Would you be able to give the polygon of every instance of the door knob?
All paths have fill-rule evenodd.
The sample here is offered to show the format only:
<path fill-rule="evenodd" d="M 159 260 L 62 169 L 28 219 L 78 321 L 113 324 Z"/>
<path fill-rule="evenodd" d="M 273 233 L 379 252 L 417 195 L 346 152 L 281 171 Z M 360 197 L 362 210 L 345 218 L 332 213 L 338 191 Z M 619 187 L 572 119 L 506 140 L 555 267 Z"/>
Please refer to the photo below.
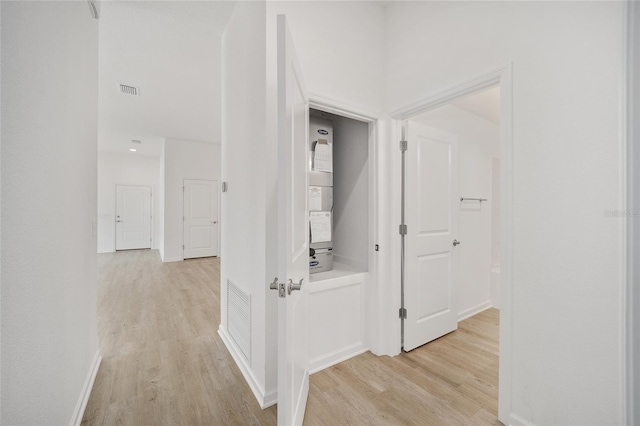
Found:
<path fill-rule="evenodd" d="M 454 247 L 460 244 L 462 244 L 456 239 L 454 239 L 453 244 Z"/>
<path fill-rule="evenodd" d="M 219 222 L 215 221 L 211 221 L 212 224 L 216 224 Z"/>
<path fill-rule="evenodd" d="M 292 283 L 294 282 L 290 279 L 289 278 L 288 285 L 288 292 L 289 296 L 294 290 L 301 290 L 302 282 L 303 284 L 303 279 L 300 279 L 299 283 Z"/>

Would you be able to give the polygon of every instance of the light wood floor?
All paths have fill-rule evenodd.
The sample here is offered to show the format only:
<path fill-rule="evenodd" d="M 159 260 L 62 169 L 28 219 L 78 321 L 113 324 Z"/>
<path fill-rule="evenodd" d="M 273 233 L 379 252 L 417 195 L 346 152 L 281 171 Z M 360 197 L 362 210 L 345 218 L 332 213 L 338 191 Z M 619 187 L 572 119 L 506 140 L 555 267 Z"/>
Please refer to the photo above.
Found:
<path fill-rule="evenodd" d="M 84 425 L 276 425 L 276 406 L 261 410 L 243 377 L 217 334 L 219 319 L 219 258 L 208 258 L 161 264 L 157 251 L 143 250 L 99 255 L 98 332 L 103 359 L 82 421 Z M 497 424 L 498 311 L 491 309 L 461 323 L 459 330 L 411 352 L 394 357 L 379 357 L 366 353 L 311 376 L 305 425 L 365 425 Z"/>

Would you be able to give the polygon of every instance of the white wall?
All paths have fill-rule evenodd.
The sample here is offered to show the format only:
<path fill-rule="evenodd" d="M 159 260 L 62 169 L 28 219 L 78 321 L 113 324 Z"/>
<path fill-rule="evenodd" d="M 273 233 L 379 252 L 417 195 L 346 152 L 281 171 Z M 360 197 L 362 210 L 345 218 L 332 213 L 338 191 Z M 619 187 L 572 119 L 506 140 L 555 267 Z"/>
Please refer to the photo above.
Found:
<path fill-rule="evenodd" d="M 490 306 L 490 282 L 492 206 L 491 202 L 492 176 L 492 156 L 499 148 L 499 126 L 495 123 L 451 105 L 447 105 L 423 115 L 416 120 L 423 124 L 458 136 L 459 176 L 459 196 L 469 198 L 486 198 L 490 202 L 461 202 L 458 214 L 458 238 L 462 244 L 457 248 L 459 257 L 458 290 L 458 312 L 460 319 L 476 313 L 480 309 Z"/>
<path fill-rule="evenodd" d="M 340 261 L 350 265 L 359 267 L 363 270 L 368 270 L 370 248 L 369 236 L 369 124 L 338 116 L 331 116 L 334 128 L 333 158 L 334 174 L 334 181 L 333 252 L 336 261 Z"/>
<path fill-rule="evenodd" d="M 375 113 L 380 113 L 383 109 L 384 93 L 381 89 L 384 78 L 384 63 L 383 47 L 385 43 L 385 20 L 384 7 L 381 2 L 295 1 L 291 2 L 268 2 L 269 25 L 275 26 L 276 14 L 286 14 L 291 33 L 293 37 L 307 89 L 311 93 Z"/>
<path fill-rule="evenodd" d="M 171 139 L 165 139 L 164 151 L 164 223 L 162 261 L 175 261 L 183 259 L 183 185 L 184 179 L 216 180 L 220 185 L 221 167 L 221 146 L 217 144 Z"/>
<path fill-rule="evenodd" d="M 631 394 L 629 401 L 629 424 L 640 424 L 640 266 L 637 261 L 640 251 L 640 143 L 640 121 L 638 113 L 640 109 L 640 42 L 640 5 L 636 2 L 630 2 L 629 25 L 629 40 L 635 41 L 631 44 L 629 63 L 630 67 L 628 79 L 631 83 L 629 102 L 629 114 L 631 129 L 631 139 L 629 143 L 632 147 L 630 154 L 633 167 L 630 177 L 630 191 L 632 216 L 629 223 L 631 232 L 631 243 L 632 251 L 629 260 L 631 273 L 631 285 L 629 297 L 631 328 L 629 336 L 632 340 L 629 344 L 629 354 L 628 365 L 631 369 L 629 389 Z"/>
<path fill-rule="evenodd" d="M 155 240 L 161 259 L 165 259 L 164 248 L 165 206 L 165 163 L 166 159 L 165 152 L 165 145 L 163 142 L 162 146 L 159 161 L 158 191 L 155 199 L 158 211 L 156 216 L 158 219 L 156 223 L 157 225 L 157 232 Z"/>
<path fill-rule="evenodd" d="M 152 248 L 157 249 L 160 224 L 159 216 L 160 206 L 158 197 L 159 189 L 160 157 L 141 156 L 134 153 L 117 153 L 100 151 L 98 157 L 98 253 L 111 252 L 115 251 L 115 222 L 116 196 L 116 185 L 131 185 L 150 186 L 152 190 Z"/>
<path fill-rule="evenodd" d="M 274 365 L 268 373 L 266 363 L 267 357 L 275 361 L 273 348 L 278 349 L 273 335 L 276 321 L 269 323 L 265 317 L 268 309 L 273 309 L 273 304 L 266 305 L 267 296 L 274 302 L 277 295 L 267 289 L 266 262 L 273 262 L 277 248 L 273 239 L 268 241 L 265 233 L 277 231 L 267 227 L 267 202 L 273 203 L 275 182 L 267 178 L 268 165 L 277 170 L 266 149 L 270 142 L 266 127 L 267 105 L 266 101 L 267 91 L 265 38 L 266 30 L 266 4 L 261 2 L 238 2 L 223 34 L 222 59 L 222 180 L 228 183 L 228 191 L 222 194 L 221 230 L 222 240 L 221 277 L 221 318 L 220 333 L 224 336 L 227 329 L 226 314 L 226 283 L 228 279 L 251 295 L 251 362 L 238 361 L 244 375 L 261 405 L 273 400 L 276 385 Z M 230 339 L 225 340 L 233 354 L 233 344 Z M 267 340 L 271 343 L 271 352 L 267 353 Z M 278 218 L 272 211 L 270 218 Z"/>
<path fill-rule="evenodd" d="M 603 211 L 619 207 L 619 120 L 623 3 L 615 2 L 494 2 L 393 2 L 389 5 L 386 103 L 390 111 L 405 106 L 438 91 L 511 62 L 513 66 L 513 259 L 511 343 L 512 414 L 534 424 L 622 424 L 622 353 L 620 260 L 622 255 L 617 220 L 604 216 Z"/>
<path fill-rule="evenodd" d="M 2 122 L 2 256 L 1 403 L 0 424 L 69 424 L 97 355 L 96 314 L 96 238 L 92 234 L 92 222 L 96 217 L 96 182 L 98 79 L 98 21 L 92 19 L 86 2 L 1 2 Z"/>

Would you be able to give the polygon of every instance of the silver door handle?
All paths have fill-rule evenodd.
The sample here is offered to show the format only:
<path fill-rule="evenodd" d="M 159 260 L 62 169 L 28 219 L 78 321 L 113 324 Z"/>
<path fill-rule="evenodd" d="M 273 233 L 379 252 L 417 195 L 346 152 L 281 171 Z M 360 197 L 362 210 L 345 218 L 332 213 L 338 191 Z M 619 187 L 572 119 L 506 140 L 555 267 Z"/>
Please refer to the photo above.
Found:
<path fill-rule="evenodd" d="M 276 276 L 273 281 L 269 284 L 269 288 L 272 290 L 278 290 L 278 294 L 280 298 L 285 298 L 286 294 L 285 283 L 278 283 L 278 279 Z"/>
<path fill-rule="evenodd" d="M 454 247 L 460 244 L 462 244 L 456 239 L 454 239 L 453 243 L 452 243 Z"/>
<path fill-rule="evenodd" d="M 301 290 L 303 279 L 300 279 L 300 282 L 296 284 L 290 279 L 289 278 L 288 285 L 288 292 L 289 296 L 294 290 Z"/>
<path fill-rule="evenodd" d="M 276 276 L 273 281 L 269 284 L 269 288 L 272 290 L 277 290 L 278 288 L 278 279 Z"/>

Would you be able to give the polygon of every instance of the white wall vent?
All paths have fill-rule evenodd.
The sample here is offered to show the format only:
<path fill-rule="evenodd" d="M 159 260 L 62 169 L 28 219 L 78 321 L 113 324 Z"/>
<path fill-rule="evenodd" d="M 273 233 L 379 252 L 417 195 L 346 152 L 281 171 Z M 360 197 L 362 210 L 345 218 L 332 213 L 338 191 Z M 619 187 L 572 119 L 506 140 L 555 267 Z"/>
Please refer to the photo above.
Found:
<path fill-rule="evenodd" d="M 137 87 L 121 84 L 120 83 L 119 88 L 121 93 L 130 95 L 139 96 L 139 90 Z"/>
<path fill-rule="evenodd" d="M 227 280 L 227 326 L 229 335 L 234 341 L 247 361 L 251 364 L 251 307 L 250 294 L 241 289 L 229 280 Z"/>

